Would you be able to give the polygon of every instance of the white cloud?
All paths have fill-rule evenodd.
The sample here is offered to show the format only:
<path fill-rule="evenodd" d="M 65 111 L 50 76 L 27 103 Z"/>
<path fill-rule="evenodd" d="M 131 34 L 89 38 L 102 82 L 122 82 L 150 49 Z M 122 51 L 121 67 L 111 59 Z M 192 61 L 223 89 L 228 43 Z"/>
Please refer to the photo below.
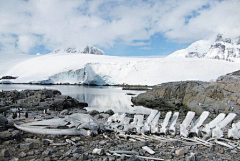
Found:
<path fill-rule="evenodd" d="M 143 46 L 147 44 L 142 40 L 150 40 L 153 35 L 157 33 L 163 34 L 169 41 L 186 42 L 192 42 L 200 39 L 207 38 L 218 33 L 224 33 L 230 36 L 240 36 L 240 0 L 234 0 L 221 1 L 213 0 L 166 0 L 158 1 L 152 0 L 146 1 L 132 0 L 134 1 L 122 0 L 97 0 L 99 1 L 80 0 L 31 0 L 27 1 L 19 0 L 0 0 L 0 36 L 1 52 L 10 52 L 27 53 L 37 45 L 43 45 L 50 50 L 61 47 L 74 46 L 82 47 L 88 44 L 96 45 L 107 48 L 112 46 L 119 41 L 132 46 Z"/>

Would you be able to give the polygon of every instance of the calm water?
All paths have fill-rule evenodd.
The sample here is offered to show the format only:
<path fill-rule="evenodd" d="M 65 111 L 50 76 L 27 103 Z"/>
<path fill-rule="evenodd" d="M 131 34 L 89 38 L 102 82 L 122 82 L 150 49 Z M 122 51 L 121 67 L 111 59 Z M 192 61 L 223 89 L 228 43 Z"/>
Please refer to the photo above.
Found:
<path fill-rule="evenodd" d="M 60 85 L 18 85 L 14 84 L 10 85 L 4 85 L 0 84 L 0 90 L 12 90 L 37 89 L 41 89 L 45 88 L 50 89 L 56 89 L 60 91 L 64 95 L 68 95 L 82 102 L 84 102 L 88 103 L 89 108 L 88 106 L 87 110 L 91 110 L 95 109 L 99 111 L 105 111 L 109 109 L 111 109 L 115 112 L 119 112 L 140 113 L 150 113 L 150 109 L 145 108 L 140 106 L 136 106 L 132 107 L 131 98 L 133 96 L 126 95 L 126 93 L 130 93 L 137 94 L 144 92 L 142 91 L 138 91 L 130 90 L 132 91 L 125 90 L 121 90 L 123 89 L 119 87 L 87 86 L 82 86 Z"/>

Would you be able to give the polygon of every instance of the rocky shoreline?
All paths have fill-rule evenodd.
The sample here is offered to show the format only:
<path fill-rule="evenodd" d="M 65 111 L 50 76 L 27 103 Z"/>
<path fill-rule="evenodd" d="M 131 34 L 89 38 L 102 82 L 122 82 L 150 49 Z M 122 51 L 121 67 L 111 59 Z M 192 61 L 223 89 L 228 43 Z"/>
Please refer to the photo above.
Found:
<path fill-rule="evenodd" d="M 217 115 L 222 112 L 227 113 L 232 112 L 236 113 L 240 116 L 240 70 L 232 73 L 219 77 L 216 82 L 187 81 L 179 82 L 173 82 L 161 84 L 160 86 L 155 86 L 153 89 L 132 98 L 133 105 L 140 105 L 151 108 L 162 110 L 167 108 L 172 111 L 181 109 L 181 108 L 193 111 L 200 115 L 204 110 L 210 111 L 212 115 Z"/>
<path fill-rule="evenodd" d="M 54 160 L 66 160 L 70 161 L 79 160 L 89 160 L 116 161 L 127 160 L 132 161 L 143 160 L 134 155 L 130 156 L 124 154 L 115 156 L 111 151 L 131 151 L 141 156 L 158 158 L 166 160 L 186 160 L 190 161 L 203 160 L 238 160 L 240 156 L 237 149 L 231 149 L 219 145 L 215 145 L 210 148 L 202 145 L 187 145 L 178 140 L 167 142 L 159 140 L 137 140 L 126 138 L 122 138 L 114 132 L 106 131 L 100 131 L 99 135 L 93 136 L 70 136 L 48 135 L 42 135 L 29 133 L 16 129 L 13 125 L 13 123 L 22 123 L 37 120 L 44 120 L 56 117 L 61 118 L 68 115 L 76 113 L 86 113 L 92 115 L 102 126 L 114 112 L 110 110 L 105 112 L 92 111 L 88 112 L 83 108 L 87 106 L 87 103 L 80 102 L 68 96 L 63 96 L 58 90 L 49 90 L 46 89 L 42 90 L 7 91 L 0 92 L 0 109 L 2 114 L 0 117 L 1 130 L 0 135 L 0 160 L 17 160 L 43 161 Z M 150 154 L 142 148 L 145 146 L 150 148 L 156 153 Z M 12 118 L 14 111 L 20 111 L 16 118 Z M 101 149 L 101 153 L 94 153 L 94 149 Z M 184 116 L 183 113 L 178 120 L 183 120 Z M 178 139 L 181 137 L 177 135 L 172 138 Z M 165 109 L 162 113 L 165 112 L 170 109 Z M 167 138 L 171 138 L 168 136 L 161 136 Z M 26 117 L 26 113 L 28 113 L 27 119 Z M 159 119 L 162 121 L 163 117 Z"/>

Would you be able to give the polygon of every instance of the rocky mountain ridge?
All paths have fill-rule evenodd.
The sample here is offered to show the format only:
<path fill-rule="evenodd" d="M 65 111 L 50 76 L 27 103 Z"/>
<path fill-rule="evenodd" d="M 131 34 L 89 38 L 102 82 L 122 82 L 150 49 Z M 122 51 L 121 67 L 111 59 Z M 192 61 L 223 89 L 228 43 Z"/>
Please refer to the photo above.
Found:
<path fill-rule="evenodd" d="M 234 38 L 228 38 L 221 34 L 218 34 L 214 42 L 213 42 L 209 40 L 201 40 L 196 42 L 192 44 L 187 48 L 182 50 L 179 50 L 168 56 L 172 58 L 176 57 L 195 58 L 200 58 L 217 59 L 224 60 L 232 62 L 240 62 L 240 37 Z"/>
<path fill-rule="evenodd" d="M 70 47 L 63 49 L 58 49 L 54 50 L 51 52 L 52 54 L 63 53 L 72 53 L 87 54 L 102 55 L 104 55 L 104 51 L 103 51 L 100 49 L 96 47 L 90 45 L 86 46 L 83 50 L 82 48 Z"/>

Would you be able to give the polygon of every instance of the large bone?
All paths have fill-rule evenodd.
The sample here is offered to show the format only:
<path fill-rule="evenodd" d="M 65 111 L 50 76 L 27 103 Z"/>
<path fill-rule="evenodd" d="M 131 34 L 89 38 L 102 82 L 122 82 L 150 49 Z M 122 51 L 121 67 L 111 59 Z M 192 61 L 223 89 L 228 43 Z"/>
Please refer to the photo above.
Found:
<path fill-rule="evenodd" d="M 51 135 L 77 135 L 90 136 L 91 134 L 91 132 L 83 129 L 51 129 L 39 128 L 33 127 L 21 126 L 14 124 L 14 126 L 18 129 L 23 131 L 32 133 L 36 134 Z"/>
<path fill-rule="evenodd" d="M 195 113 L 196 112 L 189 111 L 186 116 L 183 122 L 182 123 L 181 125 L 180 123 L 180 135 L 184 137 L 188 137 L 189 133 L 189 130 L 188 130 L 192 121 L 193 117 L 194 119 Z"/>
<path fill-rule="evenodd" d="M 201 134 L 206 138 L 211 136 L 212 128 L 213 128 L 220 122 L 225 118 L 226 114 L 222 113 L 220 113 L 216 118 L 209 123 L 205 125 L 206 126 L 202 129 Z"/>
<path fill-rule="evenodd" d="M 151 126 L 151 133 L 154 133 L 152 134 L 157 133 L 158 133 L 159 130 L 158 123 L 160 117 L 160 113 L 159 111 L 152 121 Z"/>
<path fill-rule="evenodd" d="M 137 130 L 135 131 L 139 134 L 141 134 L 142 130 L 142 128 L 144 125 L 143 120 L 144 122 L 144 116 L 142 115 L 134 115 L 134 118 L 132 124 L 131 122 L 131 127 Z"/>
<path fill-rule="evenodd" d="M 158 110 L 151 110 L 151 112 L 146 121 L 142 130 L 144 132 L 142 133 L 147 133 L 151 131 L 151 125 L 153 120 L 159 112 Z"/>
<path fill-rule="evenodd" d="M 168 130 L 168 128 L 167 127 L 172 114 L 172 112 L 170 111 L 168 112 L 167 113 L 163 122 L 161 125 L 160 133 L 165 134 L 165 136 Z"/>
<path fill-rule="evenodd" d="M 239 139 L 240 139 L 240 121 L 236 123 L 234 123 L 232 124 L 232 128 L 228 130 L 228 138 Z"/>
<path fill-rule="evenodd" d="M 223 137 L 223 133 L 222 129 L 228 124 L 233 121 L 233 120 L 236 116 L 236 114 L 234 113 L 229 113 L 225 119 L 218 123 L 214 129 L 212 131 L 212 137 L 219 138 Z"/>
<path fill-rule="evenodd" d="M 27 123 L 20 125 L 23 126 L 56 126 L 54 127 L 61 126 L 65 126 L 69 123 L 67 122 L 62 118 L 58 118 L 56 119 L 52 119 L 39 121 Z"/>
<path fill-rule="evenodd" d="M 199 129 L 201 125 L 202 127 L 203 122 L 206 120 L 209 115 L 209 112 L 208 111 L 204 111 L 201 115 L 195 122 L 192 129 L 191 128 L 190 133 L 197 134 L 195 135 L 200 136 L 200 129 Z"/>
<path fill-rule="evenodd" d="M 179 112 L 174 112 L 173 116 L 169 125 L 169 132 L 171 135 L 175 135 L 176 134 L 176 130 L 175 126 L 179 115 Z"/>

